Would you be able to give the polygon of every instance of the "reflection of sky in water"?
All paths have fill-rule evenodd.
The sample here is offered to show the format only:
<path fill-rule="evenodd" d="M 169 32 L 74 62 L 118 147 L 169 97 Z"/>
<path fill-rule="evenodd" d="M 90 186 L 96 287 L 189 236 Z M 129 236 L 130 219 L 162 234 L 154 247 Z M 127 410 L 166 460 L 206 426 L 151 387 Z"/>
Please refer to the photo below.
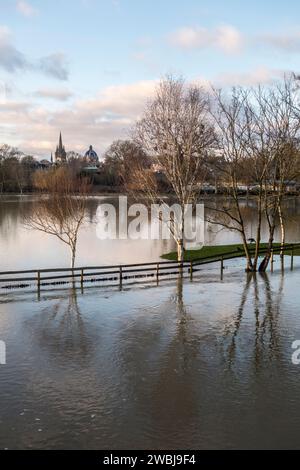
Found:
<path fill-rule="evenodd" d="M 30 267 L 41 267 L 69 266 L 69 248 L 52 236 L 36 231 L 25 229 L 22 225 L 21 216 L 23 212 L 30 211 L 36 196 L 26 196 L 22 198 L 15 196 L 3 196 L 0 202 L 0 261 L 1 269 L 14 269 Z M 158 260 L 162 253 L 175 249 L 174 240 L 99 240 L 96 235 L 96 223 L 95 216 L 98 205 L 102 202 L 116 203 L 116 197 L 109 197 L 94 197 L 90 199 L 87 212 L 87 222 L 80 232 L 78 244 L 76 263 L 77 265 L 126 263 Z M 205 244 L 224 244 L 239 241 L 237 234 L 213 225 L 205 228 Z M 298 241 L 300 237 L 299 217 L 296 216 L 300 206 L 292 199 L 288 202 L 289 210 L 289 215 L 287 219 L 287 238 L 291 241 Z M 253 221 L 253 201 L 249 201 L 245 206 L 244 211 L 249 228 L 248 233 L 249 237 L 255 237 L 255 221 Z M 266 234 L 266 225 L 263 230 Z"/>
<path fill-rule="evenodd" d="M 0 442 L 2 447 L 15 448 L 176 448 L 300 448 L 300 408 L 299 403 L 300 367 L 291 364 L 292 342 L 300 337 L 299 306 L 299 259 L 292 272 L 287 268 L 282 276 L 279 268 L 269 275 L 246 276 L 236 260 L 228 263 L 223 282 L 219 282 L 219 272 L 212 267 L 192 282 L 162 282 L 159 287 L 137 287 L 121 292 L 93 287 L 75 291 L 67 289 L 42 292 L 39 303 L 31 293 L 9 293 L 1 305 L 0 325 L 2 338 L 7 342 L 8 363 L 0 372 L 1 401 L 0 406 Z"/>

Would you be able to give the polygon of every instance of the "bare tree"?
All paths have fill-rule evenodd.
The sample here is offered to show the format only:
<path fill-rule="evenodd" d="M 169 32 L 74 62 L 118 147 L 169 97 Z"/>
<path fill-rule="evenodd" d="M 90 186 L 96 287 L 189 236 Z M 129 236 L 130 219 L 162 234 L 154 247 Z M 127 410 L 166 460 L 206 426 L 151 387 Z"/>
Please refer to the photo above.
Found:
<path fill-rule="evenodd" d="M 78 152 L 71 150 L 66 153 L 67 162 L 70 162 L 74 160 L 76 161 L 79 160 L 79 161 L 83 159 L 83 155 Z"/>
<path fill-rule="evenodd" d="M 278 203 L 278 213 L 281 232 L 281 245 L 282 247 L 281 256 L 283 256 L 283 247 L 285 243 L 285 217 L 283 208 L 284 198 L 287 193 L 287 188 L 290 183 L 299 178 L 300 172 L 300 149 L 299 144 L 300 119 L 299 96 L 299 77 L 293 75 L 285 77 L 283 82 L 276 87 L 276 92 L 272 98 L 272 107 L 276 106 L 277 112 L 275 122 L 278 135 L 278 150 L 276 156 L 276 173 L 275 186 Z"/>
<path fill-rule="evenodd" d="M 170 223 L 169 227 L 177 244 L 178 260 L 182 261 L 184 257 L 184 238 L 185 204 L 195 204 L 200 190 L 200 183 L 204 176 L 203 171 L 203 163 L 209 152 L 214 142 L 214 130 L 209 120 L 207 96 L 199 86 L 186 84 L 182 79 L 176 79 L 172 77 L 166 77 L 158 85 L 154 99 L 148 104 L 141 119 L 137 124 L 134 135 L 136 141 L 152 159 L 154 163 L 164 175 L 174 194 L 177 202 L 180 206 L 182 215 L 175 225 Z M 140 188 L 151 201 L 165 203 L 159 192 L 159 187 L 154 173 L 144 168 L 136 171 L 136 179 L 140 184 Z"/>
<path fill-rule="evenodd" d="M 272 245 L 275 228 L 275 220 L 277 212 L 277 206 L 274 202 L 274 186 L 270 192 L 270 183 L 272 176 L 272 171 L 276 154 L 277 144 L 276 136 L 273 131 L 272 125 L 268 115 L 268 100 L 266 97 L 271 91 L 273 87 L 266 87 L 258 86 L 256 89 L 252 88 L 249 92 L 246 104 L 246 108 L 245 112 L 246 116 L 248 137 L 247 141 L 246 150 L 248 166 L 248 171 L 256 185 L 257 190 L 256 198 L 257 218 L 256 243 L 253 264 L 253 270 L 256 271 L 257 269 L 261 246 L 261 232 L 262 218 L 264 213 L 269 229 L 269 235 Z M 266 253 L 271 254 L 271 248 L 268 247 Z"/>
<path fill-rule="evenodd" d="M 134 177 L 136 168 L 150 168 L 150 159 L 143 149 L 141 147 L 131 140 L 118 140 L 113 142 L 104 154 L 104 163 L 105 169 L 111 176 L 116 185 L 125 187 L 127 189 L 134 189 L 136 186 L 136 182 Z"/>
<path fill-rule="evenodd" d="M 24 217 L 24 224 L 29 228 L 41 231 L 56 237 L 70 248 L 71 254 L 71 267 L 74 268 L 79 228 L 83 224 L 85 215 L 87 196 L 90 186 L 88 180 L 81 178 L 75 178 L 71 171 L 66 167 L 60 167 L 46 171 L 41 171 L 36 173 L 35 178 L 35 186 L 39 188 L 42 194 L 39 201 L 34 208 L 32 213 Z"/>
<path fill-rule="evenodd" d="M 228 190 L 229 199 L 229 203 L 224 203 L 222 207 L 213 206 L 209 208 L 215 212 L 215 216 L 207 220 L 211 223 L 220 225 L 230 230 L 237 231 L 241 237 L 247 261 L 246 271 L 251 271 L 255 270 L 248 244 L 247 230 L 242 212 L 239 191 L 240 176 L 243 172 L 248 159 L 247 149 L 249 136 L 250 116 L 247 116 L 248 91 L 240 88 L 235 88 L 229 97 L 224 95 L 220 90 L 213 90 L 213 99 L 211 103 L 210 110 L 215 122 L 216 130 L 218 152 L 222 155 L 221 165 L 219 159 L 215 160 L 215 168 L 223 174 L 223 181 Z"/>

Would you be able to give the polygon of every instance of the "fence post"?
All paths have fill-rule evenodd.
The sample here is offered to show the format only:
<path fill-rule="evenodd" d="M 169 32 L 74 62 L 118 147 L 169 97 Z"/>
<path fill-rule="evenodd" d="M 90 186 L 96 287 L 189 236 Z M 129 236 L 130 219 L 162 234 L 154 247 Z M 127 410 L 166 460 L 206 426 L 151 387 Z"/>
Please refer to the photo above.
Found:
<path fill-rule="evenodd" d="M 156 275 L 157 283 L 158 285 L 159 279 L 159 263 L 157 263 L 156 271 Z"/>
<path fill-rule="evenodd" d="M 40 288 L 40 271 L 37 271 L 37 285 L 39 291 Z"/>
<path fill-rule="evenodd" d="M 119 269 L 119 287 L 121 291 L 122 288 L 122 278 L 123 280 L 122 271 L 122 266 L 120 266 Z"/>
<path fill-rule="evenodd" d="M 190 281 L 194 280 L 193 279 L 193 262 L 191 259 L 190 264 Z"/>
<path fill-rule="evenodd" d="M 294 247 L 292 247 L 291 252 L 291 270 L 293 270 L 294 264 Z"/>
<path fill-rule="evenodd" d="M 83 286 L 84 278 L 84 269 L 81 269 L 81 277 L 80 275 L 81 288 Z"/>
<path fill-rule="evenodd" d="M 221 258 L 221 266 L 220 268 L 221 280 L 223 280 L 223 276 L 224 264 L 224 259 L 222 255 Z"/>

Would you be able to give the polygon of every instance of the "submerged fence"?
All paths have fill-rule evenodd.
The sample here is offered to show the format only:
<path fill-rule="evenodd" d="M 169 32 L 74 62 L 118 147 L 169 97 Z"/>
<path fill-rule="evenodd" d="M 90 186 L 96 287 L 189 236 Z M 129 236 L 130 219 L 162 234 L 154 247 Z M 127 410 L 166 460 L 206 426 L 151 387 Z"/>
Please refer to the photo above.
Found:
<path fill-rule="evenodd" d="M 158 282 L 160 278 L 170 277 L 180 274 L 187 276 L 192 280 L 195 273 L 201 269 L 200 266 L 220 262 L 220 273 L 223 279 L 224 261 L 246 256 L 243 250 L 239 247 L 232 251 L 182 262 L 174 261 L 164 261 L 121 265 L 99 266 L 89 266 L 69 268 L 55 268 L 0 272 L 0 289 L 7 289 L 26 288 L 31 286 L 35 286 L 39 289 L 48 286 L 56 286 L 71 283 L 82 286 L 86 283 L 112 283 L 122 288 L 124 282 L 128 281 L 149 280 L 155 280 Z M 300 249 L 300 243 L 287 244 L 283 247 L 275 246 L 272 250 L 270 262 L 273 271 L 274 255 L 281 253 L 291 255 L 291 269 L 293 268 L 295 251 Z M 260 250 L 260 254 L 265 255 L 266 248 Z M 254 248 L 250 248 L 250 253 L 253 254 Z"/>

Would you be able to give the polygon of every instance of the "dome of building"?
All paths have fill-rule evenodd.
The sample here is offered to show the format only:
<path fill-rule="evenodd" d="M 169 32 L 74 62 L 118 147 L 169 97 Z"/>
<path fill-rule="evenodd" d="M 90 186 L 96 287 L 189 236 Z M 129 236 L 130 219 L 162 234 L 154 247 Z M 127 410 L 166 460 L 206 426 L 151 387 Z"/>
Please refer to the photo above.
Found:
<path fill-rule="evenodd" d="M 87 151 L 84 156 L 85 156 L 85 159 L 92 163 L 97 163 L 99 159 L 97 154 L 93 148 L 91 144 L 89 148 Z"/>

